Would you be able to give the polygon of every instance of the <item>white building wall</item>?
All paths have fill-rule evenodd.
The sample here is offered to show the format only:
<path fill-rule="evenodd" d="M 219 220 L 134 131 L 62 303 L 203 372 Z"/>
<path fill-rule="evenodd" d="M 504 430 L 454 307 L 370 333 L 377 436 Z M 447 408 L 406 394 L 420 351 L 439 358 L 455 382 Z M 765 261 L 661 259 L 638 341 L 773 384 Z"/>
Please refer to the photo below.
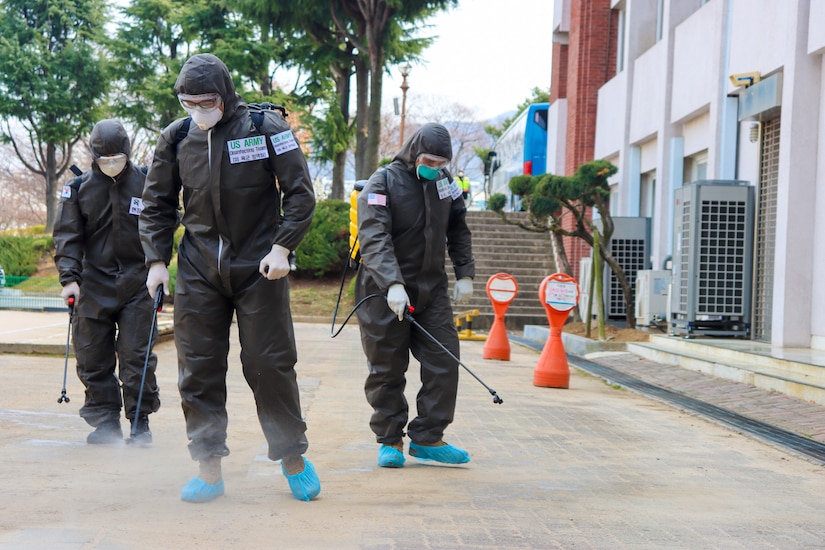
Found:
<path fill-rule="evenodd" d="M 808 30 L 808 55 L 819 55 L 825 53 L 825 2 L 814 0 L 810 6 L 810 12 Z"/>
<path fill-rule="evenodd" d="M 689 120 L 685 121 L 682 127 L 682 136 L 684 140 L 684 156 L 690 156 L 707 149 L 710 132 L 710 125 L 709 114 L 705 112 Z"/>
<path fill-rule="evenodd" d="M 792 15 L 796 10 L 800 0 L 725 0 L 731 3 L 731 26 L 729 75 L 759 70 L 763 76 L 777 71 L 787 62 L 788 42 L 793 42 L 791 33 L 797 30 L 792 23 Z M 736 88 L 728 81 L 729 92 Z M 811 0 L 801 0 L 806 4 Z M 721 0 L 713 0 L 712 4 Z"/>
<path fill-rule="evenodd" d="M 810 345 L 812 336 L 811 325 L 811 305 L 813 262 L 808 235 L 814 225 L 816 214 L 814 206 L 816 183 L 816 162 L 818 129 L 815 123 L 820 109 L 821 83 L 821 61 L 807 54 L 808 10 L 809 0 L 783 3 L 787 12 L 783 20 L 787 28 L 782 99 L 782 112 L 779 160 L 779 185 L 777 199 L 777 216 L 774 287 L 772 341 L 775 345 L 798 347 Z"/>
<path fill-rule="evenodd" d="M 825 0 L 717 0 L 689 5 L 687 0 L 664 0 L 671 22 L 660 42 L 651 43 L 649 29 L 656 24 L 656 0 L 625 0 L 623 5 L 627 18 L 627 44 L 625 70 L 605 85 L 599 93 L 595 157 L 615 159 L 621 171 L 612 209 L 615 215 L 630 215 L 637 209 L 639 173 L 655 169 L 662 221 L 653 226 L 658 264 L 668 249 L 672 220 L 671 194 L 679 185 L 684 157 L 707 150 L 708 156 L 708 178 L 733 177 L 758 183 L 758 144 L 749 140 L 751 121 L 736 121 L 738 87 L 729 81 L 730 74 L 759 71 L 763 77 L 783 72 L 778 208 L 776 234 L 772 344 L 783 347 L 825 347 L 825 235 L 825 117 L 821 98 L 825 89 Z M 651 143 L 657 148 L 651 162 Z"/>
<path fill-rule="evenodd" d="M 690 118 L 700 111 L 707 111 L 710 104 L 717 99 L 719 65 L 721 61 L 722 19 L 722 2 L 710 2 L 692 15 L 675 29 L 673 60 L 673 81 L 671 101 L 671 121 L 676 122 Z"/>
<path fill-rule="evenodd" d="M 811 301 L 813 305 L 811 313 L 811 347 L 825 351 L 825 277 L 825 214 L 825 153 L 825 107 L 820 99 L 816 153 L 816 174 L 814 178 L 814 210 L 816 214 L 811 230 L 812 276 Z M 813 0 L 811 4 L 808 30 L 808 53 L 819 66 L 820 75 L 819 90 L 825 90 L 825 19 L 825 2 Z"/>
<path fill-rule="evenodd" d="M 567 117 L 568 105 L 566 97 L 555 101 L 550 106 L 548 112 L 548 137 L 546 157 L 546 172 L 556 175 L 563 175 L 565 171 L 566 139 Z"/>
<path fill-rule="evenodd" d="M 654 135 L 662 123 L 661 117 L 664 112 L 665 92 L 667 87 L 666 76 L 667 51 L 666 46 L 663 42 L 659 42 L 635 60 L 630 108 L 629 139 L 631 143 L 640 143 Z"/>
<path fill-rule="evenodd" d="M 621 150 L 625 140 L 625 131 L 627 92 L 627 71 L 623 71 L 610 80 L 599 90 L 597 106 L 597 118 L 594 151 L 595 158 L 605 159 L 616 154 Z"/>

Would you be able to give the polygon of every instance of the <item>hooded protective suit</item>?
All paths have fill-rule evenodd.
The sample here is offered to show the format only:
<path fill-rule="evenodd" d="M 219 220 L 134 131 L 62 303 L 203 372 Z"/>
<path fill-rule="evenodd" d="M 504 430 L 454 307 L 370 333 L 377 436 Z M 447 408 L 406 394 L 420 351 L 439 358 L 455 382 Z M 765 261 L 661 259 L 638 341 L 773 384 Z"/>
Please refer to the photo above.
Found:
<path fill-rule="evenodd" d="M 179 246 L 175 299 L 175 333 L 179 363 L 179 387 L 193 460 L 227 455 L 226 375 L 230 324 L 236 314 L 240 338 L 243 372 L 255 396 L 259 419 L 269 445 L 270 459 L 302 455 L 307 447 L 294 365 L 297 360 L 287 278 L 269 280 L 258 274 L 259 264 L 275 243 L 293 251 L 309 228 L 316 201 L 304 156 L 288 125 L 278 113 L 267 112 L 258 132 L 250 117 L 248 107 L 236 93 L 227 66 L 212 54 L 196 54 L 185 63 L 175 85 L 176 93 L 193 95 L 219 93 L 225 106 L 221 120 L 207 132 L 192 123 L 185 138 L 176 139 L 184 119 L 173 122 L 160 134 L 143 193 L 144 208 L 139 224 L 147 265 L 159 261 L 170 263 L 180 190 L 184 190 L 182 223 L 186 229 Z"/>
<path fill-rule="evenodd" d="M 129 161 L 119 175 L 111 177 L 101 172 L 96 160 L 105 155 L 123 153 L 130 156 L 130 141 L 124 128 L 117 120 L 104 120 L 95 124 L 90 137 L 90 148 L 94 161 L 91 169 L 82 174 L 79 184 L 74 181 L 64 186 L 55 224 L 56 263 L 61 284 L 79 283 L 80 291 L 75 308 L 73 334 L 78 376 L 86 388 L 85 403 L 79 413 L 93 427 L 110 420 L 119 420 L 121 405 L 125 405 L 126 418 L 133 419 L 147 348 L 150 332 L 157 334 L 153 326 L 153 302 L 145 288 L 147 271 L 139 238 L 138 225 L 145 175 Z M 140 415 L 156 411 L 160 405 L 155 377 L 156 355 L 150 352 Z M 120 364 L 119 374 L 122 390 L 115 374 L 117 358 Z"/>
<path fill-rule="evenodd" d="M 417 178 L 414 164 L 420 154 L 427 153 L 449 159 L 453 157 L 449 132 L 440 124 L 426 124 L 409 138 L 388 166 L 375 172 L 358 196 L 358 236 L 362 261 L 356 281 L 356 299 L 375 293 L 385 294 L 390 286 L 397 283 L 404 284 L 418 322 L 455 355 L 459 357 L 459 343 L 448 294 L 448 280 L 445 268 L 445 252 L 449 252 L 456 278 L 474 277 L 474 263 L 471 247 L 471 234 L 465 222 L 466 208 L 459 188 L 443 169 L 432 182 Z M 417 399 L 417 416 L 406 429 L 411 440 L 417 443 L 434 443 L 441 440 L 444 430 L 453 420 L 458 380 L 458 363 L 406 320 L 400 321 L 381 298 L 366 301 L 357 311 L 361 332 L 362 345 L 368 361 L 369 373 L 365 386 L 366 398 L 374 410 L 370 423 L 379 443 L 394 444 L 401 440 L 408 418 L 408 406 L 404 393 L 410 351 L 421 364 L 421 387 Z"/>

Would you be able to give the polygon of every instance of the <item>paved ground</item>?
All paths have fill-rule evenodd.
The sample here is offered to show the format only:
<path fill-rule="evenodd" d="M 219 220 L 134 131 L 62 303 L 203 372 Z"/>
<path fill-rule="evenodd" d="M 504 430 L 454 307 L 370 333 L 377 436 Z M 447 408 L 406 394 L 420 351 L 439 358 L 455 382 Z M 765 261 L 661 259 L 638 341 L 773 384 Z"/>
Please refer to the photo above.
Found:
<path fill-rule="evenodd" d="M 163 407 L 151 420 L 155 443 L 149 450 L 123 446 L 96 448 L 84 444 L 89 429 L 76 413 L 83 399 L 80 384 L 69 370 L 69 404 L 58 404 L 65 357 L 12 354 L 0 355 L 4 385 L 0 408 L 0 462 L 2 466 L 0 548 L 119 549 L 156 548 L 359 548 L 368 549 L 573 548 L 648 549 L 671 548 L 825 548 L 825 468 L 802 458 L 645 397 L 611 386 L 572 367 L 570 389 L 534 388 L 532 378 L 538 352 L 514 344 L 510 362 L 482 360 L 483 342 L 462 341 L 463 361 L 505 400 L 496 406 L 488 392 L 463 372 L 457 413 L 446 439 L 470 451 L 473 462 L 461 467 L 431 465 L 410 459 L 403 470 L 386 470 L 375 466 L 377 446 L 368 427 L 369 410 L 362 393 L 365 366 L 356 328 L 348 326 L 337 339 L 330 339 L 328 325 L 298 322 L 299 376 L 311 447 L 308 455 L 319 471 L 324 490 L 316 501 L 305 503 L 293 500 L 277 465 L 267 460 L 250 393 L 240 372 L 237 346 L 233 347 L 228 381 L 231 455 L 224 461 L 227 496 L 206 505 L 181 503 L 178 490 L 197 470 L 189 459 L 177 395 L 174 342 L 166 340 L 157 346 Z M 0 343 L 27 338 L 24 317 L 5 318 L 13 312 L 0 312 Z M 55 332 L 48 345 L 65 346 L 65 314 L 37 314 L 40 323 Z M 636 357 L 627 354 L 604 357 L 611 367 L 645 370 Z M 418 388 L 414 365 L 407 395 L 412 401 Z M 706 393 L 736 386 L 714 379 Z M 784 416 L 800 416 L 790 407 Z M 752 393 L 750 404 L 763 398 Z"/>

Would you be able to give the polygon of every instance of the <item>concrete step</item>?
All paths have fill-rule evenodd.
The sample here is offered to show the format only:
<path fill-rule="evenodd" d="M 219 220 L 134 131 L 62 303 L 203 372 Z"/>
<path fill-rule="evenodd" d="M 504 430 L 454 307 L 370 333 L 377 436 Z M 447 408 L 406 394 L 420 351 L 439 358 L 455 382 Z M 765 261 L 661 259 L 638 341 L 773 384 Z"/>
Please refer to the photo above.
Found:
<path fill-rule="evenodd" d="M 552 254 L 552 242 L 549 234 L 530 232 L 503 222 L 497 214 L 490 212 L 467 212 L 467 223 L 473 234 L 473 252 L 475 259 L 476 270 L 474 299 L 468 304 L 455 307 L 456 312 L 478 309 L 480 313 L 473 321 L 473 330 L 489 330 L 494 319 L 494 313 L 489 299 L 486 294 L 486 285 L 489 278 L 498 273 L 506 273 L 515 278 L 519 289 L 517 296 L 510 305 L 505 316 L 505 326 L 510 330 L 521 330 L 525 324 L 542 324 L 547 322 L 545 311 L 538 298 L 538 287 L 544 278 L 556 271 Z M 451 289 L 454 282 L 454 278 L 448 257 L 447 263 Z M 526 214 L 518 214 L 513 219 L 526 220 Z"/>
<path fill-rule="evenodd" d="M 521 255 L 528 256 L 536 255 L 547 256 L 552 255 L 552 249 L 549 245 L 545 246 L 539 246 L 534 243 L 530 242 L 525 243 L 523 239 L 513 241 L 513 244 L 506 244 L 498 239 L 479 239 L 473 238 L 472 242 L 474 254 L 478 255 L 481 252 L 498 252 L 517 256 Z"/>
<path fill-rule="evenodd" d="M 653 335 L 648 343 L 627 343 L 627 350 L 639 356 L 659 363 L 676 366 L 739 382 L 750 384 L 759 388 L 792 396 L 810 402 L 825 404 L 825 366 L 813 357 L 809 350 L 791 350 L 783 348 L 774 348 L 769 345 L 748 340 L 712 339 L 685 339 L 680 337 Z"/>

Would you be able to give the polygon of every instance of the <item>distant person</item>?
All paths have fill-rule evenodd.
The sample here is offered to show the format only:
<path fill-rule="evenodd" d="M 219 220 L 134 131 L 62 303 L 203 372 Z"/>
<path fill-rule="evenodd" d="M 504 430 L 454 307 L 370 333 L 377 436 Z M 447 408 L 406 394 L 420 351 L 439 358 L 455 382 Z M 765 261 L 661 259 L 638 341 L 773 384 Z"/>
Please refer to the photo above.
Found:
<path fill-rule="evenodd" d="M 153 351 L 149 354 L 140 414 L 134 417 L 147 350 L 154 342 L 149 342 L 149 334 L 157 335 L 153 301 L 145 287 L 147 272 L 139 236 L 138 225 L 145 174 L 130 161 L 131 147 L 127 132 L 118 120 L 102 120 L 95 125 L 90 136 L 92 167 L 63 188 L 53 234 L 56 247 L 55 259 L 64 300 L 75 299 L 72 329 L 78 376 L 85 387 L 85 403 L 80 409 L 80 416 L 96 429 L 86 437 L 89 444 L 103 444 L 123 441 L 120 418 L 122 407 L 133 426 L 134 440 L 144 445 L 152 442 L 147 415 L 158 410 L 160 403 L 155 374 L 157 360 Z"/>
<path fill-rule="evenodd" d="M 467 201 L 469 197 L 470 185 L 470 180 L 464 176 L 464 172 L 463 169 L 459 169 L 455 178 L 456 182 L 461 190 L 463 199 Z"/>
<path fill-rule="evenodd" d="M 302 456 L 308 447 L 295 369 L 297 354 L 289 300 L 289 252 L 297 247 L 310 225 L 315 205 L 313 187 L 304 156 L 288 124 L 280 114 L 269 110 L 258 124 L 237 92 L 226 64 L 212 54 L 195 54 L 184 63 L 175 85 L 175 93 L 191 118 L 176 120 L 161 132 L 143 194 L 144 207 L 139 226 L 149 272 L 145 282 L 152 295 L 160 283 L 167 289 L 179 195 L 183 191 L 183 235 L 179 248 L 174 310 L 175 337 L 179 364 L 179 387 L 192 460 L 199 461 L 200 473 L 182 488 L 181 499 L 188 502 L 206 502 L 225 494 L 220 459 L 228 455 L 226 399 L 230 325 L 236 317 L 240 340 L 243 373 L 255 397 L 259 421 L 268 443 L 268 458 L 280 462 L 294 498 L 308 501 L 320 493 L 320 482 L 312 464 Z M 178 133 L 191 121 L 183 136 Z"/>
<path fill-rule="evenodd" d="M 453 464 L 467 463 L 471 458 L 466 451 L 443 441 L 444 431 L 453 420 L 459 375 L 458 363 L 404 317 L 409 305 L 413 305 L 415 320 L 458 358 L 459 343 L 448 292 L 448 280 L 445 268 L 445 252 L 449 253 L 457 281 L 452 296 L 454 303 L 466 303 L 472 297 L 474 270 L 470 231 L 465 220 L 466 207 L 459 188 L 445 170 L 452 156 L 451 138 L 446 128 L 439 124 L 427 123 L 408 139 L 389 165 L 376 171 L 358 196 L 358 236 L 362 261 L 356 280 L 355 293 L 359 300 L 371 294 L 384 294 L 387 298 L 367 300 L 357 311 L 363 347 L 370 370 L 365 385 L 366 399 L 373 409 L 370 425 L 379 444 L 378 466 L 396 468 L 405 465 L 403 435 L 410 437 L 409 453 L 413 457 Z M 421 387 L 417 395 L 417 416 L 408 424 L 409 406 L 404 394 L 410 351 L 421 364 Z"/>

